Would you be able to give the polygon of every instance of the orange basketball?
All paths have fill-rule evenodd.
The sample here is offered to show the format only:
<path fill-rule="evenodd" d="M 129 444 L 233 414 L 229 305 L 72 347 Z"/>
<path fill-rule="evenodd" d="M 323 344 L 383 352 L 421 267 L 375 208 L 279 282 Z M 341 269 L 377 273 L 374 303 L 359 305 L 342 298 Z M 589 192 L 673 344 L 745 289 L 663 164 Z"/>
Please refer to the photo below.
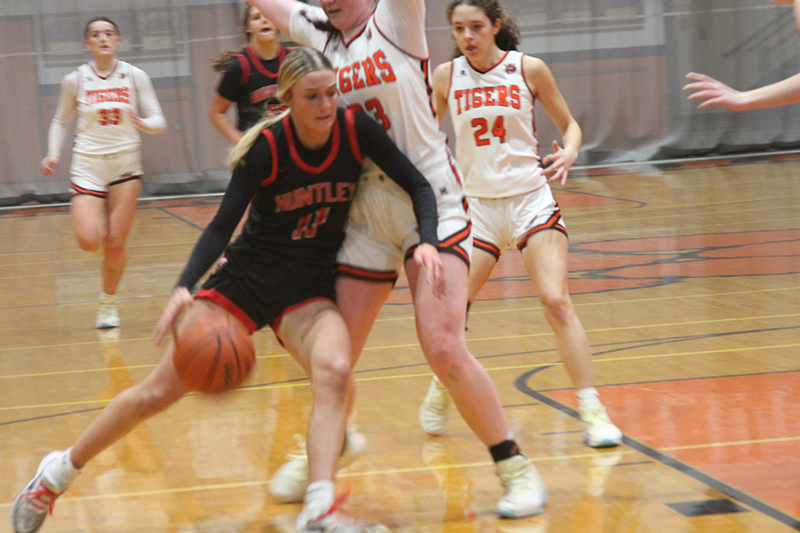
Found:
<path fill-rule="evenodd" d="M 255 348 L 251 335 L 242 323 L 223 312 L 211 312 L 195 315 L 192 323 L 181 329 L 175 342 L 175 349 L 173 355 L 173 363 L 180 380 L 188 389 L 205 393 L 218 393 L 237 387 L 247 378 L 255 364 Z"/>

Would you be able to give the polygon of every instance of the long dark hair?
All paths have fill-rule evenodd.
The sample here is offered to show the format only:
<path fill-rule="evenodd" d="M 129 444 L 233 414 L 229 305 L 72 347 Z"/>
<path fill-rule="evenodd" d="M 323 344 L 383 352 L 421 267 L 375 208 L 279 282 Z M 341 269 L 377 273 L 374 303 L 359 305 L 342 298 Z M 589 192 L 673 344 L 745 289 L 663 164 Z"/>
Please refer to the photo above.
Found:
<path fill-rule="evenodd" d="M 224 72 L 234 57 L 241 52 L 241 49 L 237 49 L 233 50 L 229 50 L 219 55 L 212 63 L 213 69 L 218 72 Z M 251 6 L 246 3 L 240 21 L 243 34 L 246 36 L 248 44 L 252 38 L 248 31 L 248 25 L 249 27 Z"/>
<path fill-rule="evenodd" d="M 120 36 L 119 26 L 112 20 L 105 16 L 95 16 L 90 19 L 87 23 L 84 29 L 84 39 L 87 39 L 91 25 L 96 22 L 101 21 L 109 23 L 113 26 L 118 36 Z"/>
<path fill-rule="evenodd" d="M 452 23 L 452 16 L 455 9 L 461 5 L 475 7 L 483 11 L 489 19 L 493 26 L 497 20 L 501 20 L 501 26 L 497 35 L 495 35 L 495 44 L 502 50 L 517 50 L 521 39 L 520 31 L 513 17 L 504 10 L 497 0 L 451 0 L 446 10 L 446 18 L 448 23 Z M 457 46 L 454 57 L 462 55 Z"/>

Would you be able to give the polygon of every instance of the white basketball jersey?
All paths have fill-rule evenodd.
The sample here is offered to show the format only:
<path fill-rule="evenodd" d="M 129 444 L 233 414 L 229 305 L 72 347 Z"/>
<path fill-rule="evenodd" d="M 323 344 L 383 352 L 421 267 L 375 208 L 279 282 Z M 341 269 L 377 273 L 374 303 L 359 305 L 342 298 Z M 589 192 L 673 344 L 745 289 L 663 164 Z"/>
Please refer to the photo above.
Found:
<path fill-rule="evenodd" d="M 415 57 L 402 49 L 385 35 L 373 14 L 361 31 L 345 40 L 339 35 L 333 37 L 310 27 L 295 8 L 291 25 L 293 37 L 322 51 L 337 70 L 340 105 L 355 107 L 364 111 L 380 123 L 399 148 L 431 183 L 438 196 L 447 187 L 447 192 L 463 194 L 463 186 L 454 179 L 455 166 L 448 154 L 445 135 L 439 128 L 432 102 L 428 58 Z M 373 176 L 381 172 L 371 161 L 365 166 L 364 175 Z M 405 32 L 419 32 L 424 46 L 424 28 L 407 28 Z M 390 9 L 393 3 L 389 0 L 383 8 Z"/>
<path fill-rule="evenodd" d="M 525 80 L 522 66 L 523 54 L 517 51 L 509 51 L 497 64 L 485 71 L 476 70 L 463 55 L 453 60 L 448 99 L 448 105 L 456 136 L 456 159 L 464 174 L 467 196 L 482 198 L 502 198 L 527 193 L 540 187 L 546 183 L 538 155 L 538 142 L 535 135 L 534 97 Z"/>
<path fill-rule="evenodd" d="M 137 110 L 137 98 L 134 77 L 134 67 L 128 63 L 118 60 L 115 69 L 105 77 L 101 77 L 89 63 L 81 65 L 77 70 L 77 108 L 78 118 L 74 146 L 74 152 L 91 156 L 107 155 L 129 151 L 138 148 L 141 143 L 141 138 L 129 115 L 130 111 Z"/>

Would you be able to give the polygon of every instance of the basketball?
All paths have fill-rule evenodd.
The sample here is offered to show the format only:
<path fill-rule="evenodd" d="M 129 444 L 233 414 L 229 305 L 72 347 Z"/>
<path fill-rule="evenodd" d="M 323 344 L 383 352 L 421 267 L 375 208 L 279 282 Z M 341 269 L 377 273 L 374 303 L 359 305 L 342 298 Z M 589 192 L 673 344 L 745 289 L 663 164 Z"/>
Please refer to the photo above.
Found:
<path fill-rule="evenodd" d="M 219 393 L 239 386 L 249 375 L 256 362 L 254 343 L 251 336 L 243 324 L 222 311 L 197 314 L 192 323 L 181 329 L 175 342 L 173 362 L 176 371 L 182 383 L 190 390 L 210 394 Z"/>

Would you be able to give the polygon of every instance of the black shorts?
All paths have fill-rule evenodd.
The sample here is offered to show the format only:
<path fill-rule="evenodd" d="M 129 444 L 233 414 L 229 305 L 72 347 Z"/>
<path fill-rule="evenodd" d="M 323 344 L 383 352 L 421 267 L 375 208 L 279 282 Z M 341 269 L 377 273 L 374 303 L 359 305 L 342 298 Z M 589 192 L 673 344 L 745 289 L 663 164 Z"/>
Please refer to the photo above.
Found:
<path fill-rule="evenodd" d="M 203 285 L 195 297 L 209 299 L 227 310 L 242 321 L 252 333 L 267 325 L 277 328 L 283 315 L 296 307 L 317 299 L 325 299 L 335 302 L 335 278 L 331 258 L 324 258 L 317 264 L 300 261 L 269 251 L 255 249 L 238 241 L 229 246 L 225 254 L 226 261 Z"/>

